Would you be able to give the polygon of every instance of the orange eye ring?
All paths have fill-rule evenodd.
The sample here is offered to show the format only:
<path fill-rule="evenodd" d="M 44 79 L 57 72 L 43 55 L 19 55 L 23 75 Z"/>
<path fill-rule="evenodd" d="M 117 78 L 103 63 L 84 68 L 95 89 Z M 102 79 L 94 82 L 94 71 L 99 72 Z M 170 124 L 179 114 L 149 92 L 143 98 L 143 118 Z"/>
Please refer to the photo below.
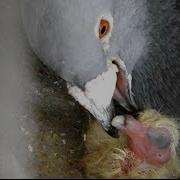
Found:
<path fill-rule="evenodd" d="M 109 33 L 110 29 L 110 25 L 108 20 L 102 19 L 101 19 L 99 27 L 99 39 L 102 39 L 103 38 Z"/>

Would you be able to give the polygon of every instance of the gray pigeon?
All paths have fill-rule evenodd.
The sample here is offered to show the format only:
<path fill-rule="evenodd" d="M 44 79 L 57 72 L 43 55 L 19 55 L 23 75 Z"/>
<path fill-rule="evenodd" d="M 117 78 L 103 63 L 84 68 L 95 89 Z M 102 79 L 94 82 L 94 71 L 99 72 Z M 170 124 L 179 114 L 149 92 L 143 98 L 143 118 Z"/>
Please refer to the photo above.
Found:
<path fill-rule="evenodd" d="M 176 116 L 180 116 L 179 103 L 180 105 L 180 95 L 179 91 L 180 83 L 178 76 L 180 72 L 180 4 L 178 0 L 150 0 L 64 0 L 24 0 L 22 3 L 22 17 L 25 31 L 31 46 L 34 51 L 45 64 L 50 67 L 60 76 L 67 81 L 69 92 L 76 100 L 93 114 L 101 123 L 106 131 L 112 135 L 113 130 L 110 124 L 113 117 L 120 113 L 114 107 L 114 100 L 122 107 L 120 111 L 125 111 L 131 113 L 135 112 L 140 109 L 151 107 L 170 115 Z"/>

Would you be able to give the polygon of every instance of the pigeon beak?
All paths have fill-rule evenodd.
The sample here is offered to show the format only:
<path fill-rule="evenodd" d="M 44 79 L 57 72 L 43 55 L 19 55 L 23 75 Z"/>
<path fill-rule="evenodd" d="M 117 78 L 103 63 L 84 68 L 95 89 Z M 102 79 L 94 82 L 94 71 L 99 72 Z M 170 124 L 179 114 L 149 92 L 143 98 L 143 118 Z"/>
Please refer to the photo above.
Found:
<path fill-rule="evenodd" d="M 127 73 L 126 67 L 124 63 L 121 59 L 118 59 L 111 61 L 118 67 L 117 78 L 115 90 L 113 95 L 113 99 L 117 102 L 117 104 L 123 108 L 124 108 L 125 111 L 131 113 L 137 111 L 137 108 L 135 102 L 133 98 L 133 93 L 131 91 L 131 75 Z"/>
<path fill-rule="evenodd" d="M 99 75 L 94 79 L 86 83 L 84 91 L 76 86 L 68 85 L 69 94 L 71 95 L 86 109 L 100 122 L 105 130 L 110 136 L 114 137 L 118 137 L 118 133 L 116 129 L 111 124 L 112 119 L 118 114 L 115 107 L 115 101 L 118 107 L 122 107 L 126 112 L 131 112 L 135 111 L 135 104 L 132 98 L 131 93 L 130 79 L 127 73 L 124 63 L 119 59 L 111 61 L 108 65 L 108 71 L 103 73 Z"/>

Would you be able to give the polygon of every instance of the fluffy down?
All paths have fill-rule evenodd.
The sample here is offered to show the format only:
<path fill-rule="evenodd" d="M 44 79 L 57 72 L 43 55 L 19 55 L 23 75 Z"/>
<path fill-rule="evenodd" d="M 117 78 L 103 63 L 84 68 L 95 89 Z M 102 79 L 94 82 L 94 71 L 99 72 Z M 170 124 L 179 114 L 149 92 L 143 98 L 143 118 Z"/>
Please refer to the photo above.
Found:
<path fill-rule="evenodd" d="M 156 111 L 152 110 L 147 110 L 140 114 L 139 115 L 139 121 L 143 122 L 144 126 L 159 127 L 164 127 L 168 129 L 171 133 L 172 138 L 171 151 L 171 157 L 169 161 L 161 167 L 157 167 L 137 158 L 133 152 L 129 149 L 128 145 L 128 141 L 127 136 L 121 135 L 119 139 L 115 139 L 107 135 L 99 125 L 95 122 L 89 126 L 90 128 L 87 133 L 86 147 L 86 151 L 83 159 L 81 163 L 82 168 L 87 178 L 176 178 L 180 177 L 180 162 L 179 158 L 176 153 L 176 149 L 178 142 L 179 138 L 178 125 L 175 121 L 175 119 L 171 119 L 167 117 L 162 115 Z"/>

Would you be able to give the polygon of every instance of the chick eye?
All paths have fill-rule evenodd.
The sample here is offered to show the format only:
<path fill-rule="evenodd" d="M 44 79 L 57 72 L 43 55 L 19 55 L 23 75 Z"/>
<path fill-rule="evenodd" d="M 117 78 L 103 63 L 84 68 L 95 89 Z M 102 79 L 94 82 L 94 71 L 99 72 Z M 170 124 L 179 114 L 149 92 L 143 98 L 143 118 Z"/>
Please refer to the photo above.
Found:
<path fill-rule="evenodd" d="M 101 19 L 99 27 L 99 39 L 101 39 L 106 36 L 109 32 L 110 30 L 110 26 L 109 21 L 105 20 L 106 19 Z"/>

